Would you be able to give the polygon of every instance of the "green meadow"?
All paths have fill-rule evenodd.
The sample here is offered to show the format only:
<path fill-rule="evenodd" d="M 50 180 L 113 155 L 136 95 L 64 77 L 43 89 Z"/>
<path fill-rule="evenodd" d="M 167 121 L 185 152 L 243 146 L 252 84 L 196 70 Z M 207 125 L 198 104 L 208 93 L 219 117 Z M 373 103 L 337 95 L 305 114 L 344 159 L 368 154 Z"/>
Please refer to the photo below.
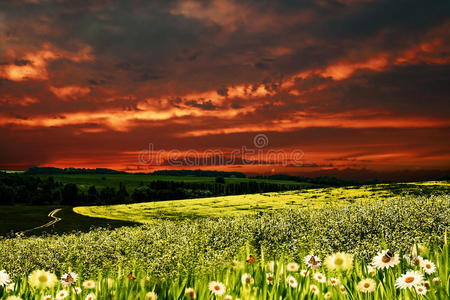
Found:
<path fill-rule="evenodd" d="M 76 184 L 81 190 L 86 190 L 92 185 L 98 188 L 109 187 L 118 188 L 121 183 L 123 184 L 131 191 L 137 187 L 153 181 L 168 181 L 194 183 L 215 183 L 216 177 L 183 176 L 148 175 L 144 174 L 54 174 L 50 175 L 46 174 L 44 175 L 37 175 L 42 179 L 48 179 L 49 177 L 53 177 L 55 181 L 65 184 L 70 183 Z M 302 183 L 286 180 L 253 179 L 249 178 L 240 178 L 226 177 L 226 183 L 237 183 L 255 181 L 276 184 L 282 184 L 297 185 L 301 188 L 315 186 L 312 184 L 306 183 Z"/>
<path fill-rule="evenodd" d="M 377 200 L 389 199 L 395 197 L 400 197 L 411 194 L 417 195 L 441 194 L 450 192 L 450 184 L 445 181 L 429 181 L 425 182 L 402 183 L 369 185 L 346 187 L 306 188 L 301 190 L 280 192 L 229 196 L 179 200 L 115 205 L 93 206 L 81 206 L 73 209 L 76 213 L 90 217 L 146 223 L 151 222 L 156 219 L 167 218 L 176 219 L 206 217 L 229 217 L 244 214 L 260 213 L 269 211 L 287 209 L 320 208 L 330 206 L 345 206 L 352 203 L 362 203 Z"/>

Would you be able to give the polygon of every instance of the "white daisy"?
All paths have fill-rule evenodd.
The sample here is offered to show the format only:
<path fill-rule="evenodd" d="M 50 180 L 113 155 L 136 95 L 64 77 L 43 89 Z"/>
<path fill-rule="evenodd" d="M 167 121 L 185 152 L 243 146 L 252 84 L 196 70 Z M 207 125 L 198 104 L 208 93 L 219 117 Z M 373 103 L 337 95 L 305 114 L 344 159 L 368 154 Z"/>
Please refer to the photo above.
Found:
<path fill-rule="evenodd" d="M 435 285 L 439 285 L 441 283 L 441 279 L 438 277 L 436 277 L 432 279 L 432 283 Z"/>
<path fill-rule="evenodd" d="M 426 254 L 427 249 L 424 245 L 420 244 L 416 244 L 411 247 L 411 252 L 412 256 L 419 256 L 424 254 L 425 252 Z"/>
<path fill-rule="evenodd" d="M 420 256 L 417 256 L 413 257 L 413 258 L 411 262 L 411 265 L 416 266 L 420 266 L 422 263 L 424 259 L 422 259 L 424 258 Z"/>
<path fill-rule="evenodd" d="M 156 293 L 152 291 L 153 292 L 148 292 L 145 297 L 145 299 L 150 300 L 157 300 L 157 295 Z"/>
<path fill-rule="evenodd" d="M 426 260 L 426 259 L 421 262 L 421 266 L 424 270 L 426 274 L 432 274 L 436 271 L 436 267 L 434 263 L 429 260 Z"/>
<path fill-rule="evenodd" d="M 10 293 L 10 292 L 14 291 L 15 287 L 15 283 L 8 283 L 10 284 L 6 285 L 5 289 L 6 293 Z"/>
<path fill-rule="evenodd" d="M 306 277 L 307 273 L 307 270 L 302 270 L 301 269 L 300 274 L 302 277 Z"/>
<path fill-rule="evenodd" d="M 57 281 L 57 280 L 56 276 L 52 273 L 48 272 L 44 270 L 35 270 L 28 276 L 28 280 L 30 285 L 36 288 L 44 288 L 48 287 L 49 288 L 53 286 Z"/>
<path fill-rule="evenodd" d="M 308 267 L 312 269 L 317 269 L 320 267 L 321 263 L 321 261 L 319 257 L 312 255 L 308 255 L 304 257 L 304 262 L 306 265 Z"/>
<path fill-rule="evenodd" d="M 374 276 L 378 273 L 377 272 L 376 268 L 375 268 L 371 266 L 367 266 L 367 273 L 372 276 Z"/>
<path fill-rule="evenodd" d="M 286 267 L 286 270 L 289 272 L 295 272 L 299 270 L 299 265 L 297 263 L 293 262 L 289 263 L 288 263 Z"/>
<path fill-rule="evenodd" d="M 318 295 L 319 293 L 319 288 L 315 285 L 311 284 L 310 286 L 310 290 L 313 294 Z"/>
<path fill-rule="evenodd" d="M 232 296 L 230 295 L 226 295 L 224 298 L 224 300 L 232 300 Z"/>
<path fill-rule="evenodd" d="M 59 291 L 56 295 L 55 299 L 61 300 L 59 299 L 65 299 L 69 294 L 66 290 L 63 290 Z"/>
<path fill-rule="evenodd" d="M 78 280 L 78 276 L 76 273 L 72 272 L 67 272 L 69 273 L 65 273 L 61 278 L 61 282 L 64 287 L 68 287 L 73 285 Z"/>
<path fill-rule="evenodd" d="M 254 283 L 254 280 L 250 274 L 246 273 L 244 273 L 241 278 L 242 283 L 243 285 L 252 284 Z"/>
<path fill-rule="evenodd" d="M 80 294 L 82 291 L 83 290 L 79 287 L 74 287 L 73 292 L 74 290 L 75 294 Z"/>
<path fill-rule="evenodd" d="M 286 279 L 290 287 L 295 288 L 296 288 L 298 284 L 296 280 L 293 276 L 288 276 Z"/>
<path fill-rule="evenodd" d="M 273 284 L 274 280 L 274 277 L 272 273 L 266 273 L 266 283 L 270 285 Z"/>
<path fill-rule="evenodd" d="M 380 269 L 387 269 L 395 266 L 399 264 L 399 255 L 393 253 L 387 249 L 388 250 L 384 250 L 377 255 L 377 256 L 373 257 L 372 264 L 375 268 Z"/>
<path fill-rule="evenodd" d="M 425 286 L 416 286 L 415 289 L 417 293 L 417 294 L 421 295 L 425 295 L 427 292 L 427 290 Z"/>
<path fill-rule="evenodd" d="M 339 284 L 340 282 L 341 281 L 337 278 L 332 277 L 332 279 L 331 277 L 328 281 L 329 285 L 335 286 Z"/>
<path fill-rule="evenodd" d="M 24 300 L 22 298 L 18 296 L 12 295 L 13 296 L 9 296 L 5 299 L 8 300 Z"/>
<path fill-rule="evenodd" d="M 87 289 L 93 289 L 97 286 L 96 285 L 95 281 L 91 280 L 87 280 L 83 282 L 83 287 Z"/>
<path fill-rule="evenodd" d="M 232 267 L 237 268 L 239 264 L 239 261 L 235 260 L 234 259 L 231 263 Z"/>
<path fill-rule="evenodd" d="M 92 293 L 91 293 L 87 295 L 85 299 L 86 300 L 95 300 L 96 299 L 96 295 Z"/>
<path fill-rule="evenodd" d="M 1 270 L 0 273 L 0 286 L 5 286 L 10 283 L 10 278 L 9 274 L 7 274 L 5 270 Z"/>
<path fill-rule="evenodd" d="M 46 295 L 42 296 L 41 300 L 52 300 L 53 299 L 52 295 Z"/>
<path fill-rule="evenodd" d="M 347 291 L 344 285 L 341 285 L 340 288 L 341 293 L 345 295 L 347 294 Z"/>
<path fill-rule="evenodd" d="M 367 278 L 362 280 L 358 283 L 357 288 L 359 291 L 367 293 L 375 291 L 376 287 L 376 281 L 370 278 Z"/>
<path fill-rule="evenodd" d="M 313 276 L 314 279 L 319 282 L 322 283 L 326 282 L 326 277 L 321 273 L 315 273 Z"/>
<path fill-rule="evenodd" d="M 347 270 L 352 268 L 353 262 L 353 257 L 352 255 L 347 253 L 340 252 L 331 255 L 326 258 L 325 262 L 328 268 L 332 270 Z"/>
<path fill-rule="evenodd" d="M 192 288 L 186 288 L 185 291 L 185 297 L 188 297 L 190 299 L 196 299 L 196 293 L 194 289 Z"/>
<path fill-rule="evenodd" d="M 222 296 L 225 292 L 225 287 L 222 283 L 214 281 L 213 281 L 209 283 L 209 290 L 214 294 L 218 296 Z"/>
<path fill-rule="evenodd" d="M 330 299 L 332 296 L 332 294 L 329 290 L 328 292 L 324 294 L 324 299 Z"/>
<path fill-rule="evenodd" d="M 401 277 L 397 278 L 395 284 L 396 287 L 402 289 L 411 288 L 414 286 L 418 286 L 422 284 L 424 276 L 420 273 L 417 271 L 409 271 L 405 273 L 407 274 L 402 274 Z"/>

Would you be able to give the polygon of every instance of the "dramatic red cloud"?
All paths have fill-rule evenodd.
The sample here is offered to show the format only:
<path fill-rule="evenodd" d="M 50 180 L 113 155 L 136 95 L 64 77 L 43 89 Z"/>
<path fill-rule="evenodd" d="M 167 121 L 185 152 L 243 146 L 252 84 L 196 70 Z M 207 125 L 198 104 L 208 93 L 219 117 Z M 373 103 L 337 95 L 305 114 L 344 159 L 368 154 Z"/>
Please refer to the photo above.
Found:
<path fill-rule="evenodd" d="M 88 3 L 64 1 L 50 1 L 0 3 L 0 136 L 3 142 L 0 152 L 0 168 L 24 169 L 36 165 L 63 167 L 108 167 L 123 170 L 139 171 L 163 168 L 192 168 L 232 170 L 253 173 L 318 173 L 350 168 L 379 171 L 450 169 L 449 151 L 449 128 L 450 24 L 444 5 L 401 8 L 396 3 L 358 0 L 260 4 L 248 1 L 218 0 L 207 2 L 193 0 L 156 3 L 119 1 L 115 4 L 100 1 Z M 302 151 L 301 164 L 294 164 L 289 159 L 276 163 L 273 158 L 251 157 L 253 164 L 245 164 L 242 157 L 230 164 L 215 165 L 210 163 L 172 165 L 166 161 L 172 150 L 183 156 L 195 151 L 220 150 L 228 157 L 244 146 L 257 151 L 252 139 L 257 133 L 269 137 L 269 145 L 262 150 L 289 155 Z M 151 143 L 166 154 L 166 160 L 161 165 L 146 165 L 139 161 L 139 154 Z"/>

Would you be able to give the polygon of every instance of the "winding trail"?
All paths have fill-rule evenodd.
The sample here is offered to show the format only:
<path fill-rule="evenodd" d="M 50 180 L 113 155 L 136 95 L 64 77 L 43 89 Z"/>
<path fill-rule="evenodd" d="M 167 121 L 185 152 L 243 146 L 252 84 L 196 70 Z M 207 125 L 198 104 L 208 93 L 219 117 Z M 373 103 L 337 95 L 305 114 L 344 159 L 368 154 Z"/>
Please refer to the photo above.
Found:
<path fill-rule="evenodd" d="M 54 215 L 63 209 L 59 208 L 51 211 L 48 215 L 49 217 L 53 218 L 53 220 L 43 225 L 30 229 L 29 229 L 22 231 L 16 233 L 17 236 L 22 236 L 22 235 L 31 231 L 40 229 L 48 227 L 62 220 L 63 219 L 56 216 Z"/>

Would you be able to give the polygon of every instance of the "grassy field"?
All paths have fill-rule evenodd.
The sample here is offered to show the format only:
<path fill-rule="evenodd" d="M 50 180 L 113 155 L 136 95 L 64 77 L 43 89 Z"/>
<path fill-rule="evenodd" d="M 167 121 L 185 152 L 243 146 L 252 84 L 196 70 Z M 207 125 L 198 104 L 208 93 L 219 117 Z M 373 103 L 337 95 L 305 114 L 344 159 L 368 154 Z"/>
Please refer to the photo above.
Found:
<path fill-rule="evenodd" d="M 24 276 L 16 278 L 17 284 L 8 288 L 8 292 L 0 293 L 2 299 L 12 295 L 29 299 L 61 299 L 67 297 L 71 299 L 177 299 L 249 299 L 273 300 L 284 299 L 290 300 L 299 299 L 356 299 L 360 300 L 375 299 L 448 299 L 449 293 L 448 271 L 449 267 L 448 245 L 446 241 L 442 247 L 433 247 L 434 251 L 421 253 L 425 257 L 422 263 L 416 265 L 409 256 L 395 259 L 392 268 L 368 267 L 366 261 L 353 258 L 351 254 L 343 253 L 332 254 L 316 267 L 311 269 L 307 258 L 303 261 L 267 261 L 262 257 L 251 256 L 243 251 L 239 260 L 230 261 L 227 267 L 217 272 L 209 272 L 200 276 L 179 277 L 175 280 L 157 281 L 142 272 L 123 274 L 111 273 L 104 276 L 80 276 L 72 270 L 71 276 L 75 276 L 77 280 L 69 284 L 63 285 L 55 280 L 56 276 L 51 272 L 36 270 L 32 273 L 29 280 Z M 425 266 L 431 263 L 438 268 L 430 274 L 426 274 Z M 408 288 L 404 283 L 408 277 L 413 278 L 415 282 Z M 41 283 L 37 280 L 39 275 L 54 279 Z M 344 256 L 344 263 L 336 266 L 333 262 L 338 260 Z"/>
<path fill-rule="evenodd" d="M 447 238 L 449 227 L 450 198 L 448 194 L 436 196 L 405 196 L 350 203 L 346 206 L 323 206 L 317 209 L 283 210 L 223 218 L 204 218 L 177 220 L 159 220 L 151 224 L 113 229 L 94 229 L 85 233 L 77 232 L 60 235 L 0 239 L 0 269 L 2 281 L 9 285 L 0 288 L 0 299 L 12 300 L 25 299 L 41 300 L 44 295 L 51 299 L 192 299 L 184 295 L 194 291 L 198 299 L 327 299 L 401 299 L 450 299 L 449 258 Z M 68 272 L 75 272 L 71 278 L 76 280 L 59 280 Z M 8 274 L 13 285 L 8 284 Z"/>
<path fill-rule="evenodd" d="M 123 183 L 130 192 L 140 185 L 159 180 L 160 181 L 169 181 L 195 183 L 215 183 L 216 177 L 175 176 L 152 175 L 130 174 L 55 174 L 53 175 L 37 175 L 42 179 L 46 179 L 49 177 L 53 177 L 55 181 L 65 183 L 72 183 L 77 184 L 79 188 L 87 190 L 93 184 L 96 188 L 111 187 L 118 188 L 120 183 Z M 276 184 L 281 184 L 298 185 L 299 188 L 306 187 L 313 187 L 313 184 L 305 183 L 299 183 L 294 181 L 282 180 L 253 179 L 245 178 L 234 178 L 228 177 L 224 179 L 228 183 L 236 183 L 253 181 L 260 182 L 264 182 Z"/>
<path fill-rule="evenodd" d="M 11 206 L 2 206 L 0 210 L 0 236 L 36 227 L 44 224 L 51 220 L 48 216 L 49 212 L 57 208 L 64 208 L 56 215 L 63 219 L 51 227 L 30 232 L 26 235 L 39 235 L 43 233 L 64 233 L 76 230 L 87 231 L 92 227 L 113 227 L 124 226 L 138 223 L 148 223 L 158 219 L 178 219 L 206 217 L 232 216 L 290 208 L 318 208 L 326 206 L 342 206 L 357 202 L 366 202 L 372 199 L 386 199 L 406 194 L 426 195 L 440 193 L 449 193 L 450 189 L 448 182 L 430 182 L 395 184 L 382 184 L 357 187 L 325 188 L 304 188 L 300 190 L 274 193 L 256 194 L 194 199 L 140 203 L 127 205 L 71 207 L 54 205 L 38 206 L 17 205 Z M 73 180 L 78 178 L 81 182 L 88 182 L 93 179 L 103 181 L 100 175 L 64 175 L 65 180 Z M 108 175 L 105 180 L 109 185 L 113 182 L 118 184 L 120 180 L 116 175 Z M 192 177 L 188 180 L 205 180 L 205 178 Z M 188 177 L 166 177 L 180 180 Z M 161 176 L 150 176 L 149 181 Z M 131 176 L 130 182 L 138 183 Z M 233 180 L 244 180 L 242 179 L 229 179 Z M 211 180 L 215 178 L 206 178 Z"/>
<path fill-rule="evenodd" d="M 191 299 L 184 294 L 195 292 L 198 299 L 322 299 L 330 297 L 334 299 L 449 299 L 449 291 L 448 216 L 450 212 L 449 184 L 445 182 L 378 185 L 357 187 L 309 189 L 287 192 L 96 207 L 77 207 L 74 211 L 83 210 L 97 218 L 76 214 L 67 206 L 58 215 L 63 220 L 55 224 L 52 231 L 66 233 L 61 235 L 52 235 L 0 238 L 0 270 L 3 281 L 8 275 L 13 283 L 0 288 L 0 299 L 51 299 Z M 56 207 L 16 207 L 3 207 L 2 227 L 11 226 L 18 220 L 29 227 L 48 222 L 47 213 Z M 67 287 L 58 279 L 68 272 L 76 272 L 80 278 Z M 385 269 L 380 263 L 388 249 L 392 250 L 393 266 Z M 311 260 L 304 257 L 310 254 L 316 255 L 315 261 L 322 261 L 316 270 L 307 265 Z M 417 279 L 411 287 L 402 288 L 412 275 Z M 127 220 L 151 224 L 128 226 Z M 112 223 L 110 229 L 90 228 Z M 417 258 L 413 250 L 420 251 L 421 258 Z M 413 247 L 418 242 L 426 247 Z M 73 228 L 87 232 L 72 232 Z M 340 283 L 334 285 L 330 279 Z M 282 208 L 302 208 L 292 210 Z"/>
<path fill-rule="evenodd" d="M 408 194 L 415 194 L 424 195 L 444 193 L 450 192 L 450 183 L 443 181 L 435 181 L 431 182 L 394 184 L 382 184 L 351 187 L 303 189 L 304 190 L 270 193 L 193 199 L 140 203 L 126 205 L 92 206 L 75 207 L 74 211 L 85 216 L 146 223 L 159 218 L 172 218 L 176 219 L 187 218 L 229 216 L 289 208 L 293 209 L 304 208 L 318 208 L 326 206 L 342 206 L 356 202 L 366 202 L 375 199 L 387 199 Z"/>
<path fill-rule="evenodd" d="M 8 170 L 0 170 L 0 172 L 3 172 L 11 174 L 20 174 L 24 173 L 24 171 Z"/>

